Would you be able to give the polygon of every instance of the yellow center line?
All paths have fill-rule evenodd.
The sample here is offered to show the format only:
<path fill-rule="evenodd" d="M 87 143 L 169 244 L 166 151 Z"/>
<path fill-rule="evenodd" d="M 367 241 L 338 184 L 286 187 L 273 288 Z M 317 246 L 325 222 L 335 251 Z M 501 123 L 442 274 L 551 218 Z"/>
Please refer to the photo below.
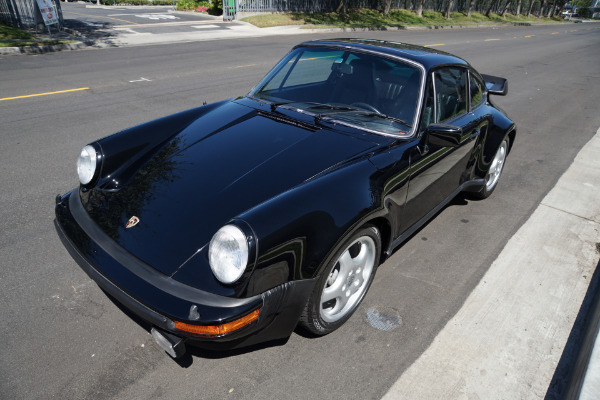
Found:
<path fill-rule="evenodd" d="M 70 92 L 80 91 L 84 90 L 88 90 L 91 88 L 87 87 L 84 87 L 86 88 L 81 88 L 65 90 L 52 92 L 43 93 L 35 94 L 20 96 L 5 98 L 0 98 L 0 101 L 27 98 L 41 96 L 51 95 Z"/>
<path fill-rule="evenodd" d="M 443 46 L 446 44 L 441 44 L 441 43 L 439 44 L 434 44 L 424 45 L 424 47 L 428 47 L 439 46 Z"/>
<path fill-rule="evenodd" d="M 528 36 L 523 36 L 527 38 L 534 37 L 537 35 L 526 35 Z"/>
<path fill-rule="evenodd" d="M 492 38 L 494 39 L 485 39 L 486 42 L 491 41 L 498 41 L 502 39 Z"/>
<path fill-rule="evenodd" d="M 551 35 L 559 34 L 559 32 L 554 32 L 550 34 L 553 34 Z"/>
<path fill-rule="evenodd" d="M 257 65 L 255 64 L 249 64 L 247 65 L 243 65 L 231 67 L 232 68 L 234 69 L 239 68 L 251 67 Z"/>

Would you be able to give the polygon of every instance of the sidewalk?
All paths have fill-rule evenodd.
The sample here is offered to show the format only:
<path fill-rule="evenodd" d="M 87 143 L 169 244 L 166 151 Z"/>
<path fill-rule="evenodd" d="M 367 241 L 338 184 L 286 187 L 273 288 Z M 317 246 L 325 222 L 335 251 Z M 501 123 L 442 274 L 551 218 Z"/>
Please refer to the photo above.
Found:
<path fill-rule="evenodd" d="M 543 399 L 547 392 L 600 257 L 600 128 L 594 137 L 585 145 L 569 168 L 527 221 L 507 244 L 455 317 L 451 319 L 430 346 L 390 389 L 383 399 Z M 597 387 L 600 376 L 599 360 L 593 360 L 587 380 Z M 600 351 L 600 343 L 596 340 L 596 358 Z"/>

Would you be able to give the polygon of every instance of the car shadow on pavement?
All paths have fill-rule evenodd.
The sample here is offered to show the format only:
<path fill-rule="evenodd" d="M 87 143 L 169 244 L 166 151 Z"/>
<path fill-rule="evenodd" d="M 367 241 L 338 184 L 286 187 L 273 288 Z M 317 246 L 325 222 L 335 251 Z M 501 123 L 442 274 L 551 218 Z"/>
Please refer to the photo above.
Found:
<path fill-rule="evenodd" d="M 289 339 L 289 338 L 280 339 L 234 349 L 229 349 L 222 346 L 232 347 L 225 343 L 218 344 L 207 342 L 206 347 L 202 347 L 202 343 L 195 345 L 186 344 L 186 353 L 180 357 L 172 360 L 182 368 L 188 368 L 193 364 L 194 358 L 213 359 L 222 359 L 252 352 L 267 348 L 285 345 Z M 468 205 L 470 199 L 467 194 L 459 194 L 451 201 L 435 214 L 432 218 L 405 240 L 409 241 L 441 213 L 447 208 L 453 206 L 463 206 Z M 102 290 L 111 301 L 125 314 L 150 334 L 152 325 L 129 310 L 111 295 L 107 292 Z M 320 337 L 309 332 L 298 325 L 293 332 L 305 338 L 311 339 Z"/>
<path fill-rule="evenodd" d="M 91 47 L 119 47 L 115 40 L 117 36 L 115 31 L 111 30 L 113 24 L 99 21 L 98 22 L 82 21 L 75 19 L 64 19 L 64 30 L 79 37 L 82 42 Z"/>

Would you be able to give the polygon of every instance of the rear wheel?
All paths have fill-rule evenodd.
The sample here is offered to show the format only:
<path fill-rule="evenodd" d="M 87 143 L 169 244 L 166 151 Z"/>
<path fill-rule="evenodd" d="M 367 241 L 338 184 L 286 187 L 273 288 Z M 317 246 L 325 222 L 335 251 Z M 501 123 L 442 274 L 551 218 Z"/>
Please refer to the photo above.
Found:
<path fill-rule="evenodd" d="M 313 334 L 320 335 L 328 334 L 338 328 L 352 315 L 363 299 L 373 279 L 379 261 L 381 244 L 379 231 L 373 226 L 369 226 L 360 230 L 344 241 L 320 277 L 300 319 L 301 325 Z"/>
<path fill-rule="evenodd" d="M 500 145 L 493 159 L 490 167 L 485 179 L 485 185 L 483 189 L 479 192 L 474 195 L 481 199 L 485 199 L 491 195 L 496 187 L 502 173 L 506 158 L 509 149 L 509 145 L 508 138 L 505 138 Z"/>

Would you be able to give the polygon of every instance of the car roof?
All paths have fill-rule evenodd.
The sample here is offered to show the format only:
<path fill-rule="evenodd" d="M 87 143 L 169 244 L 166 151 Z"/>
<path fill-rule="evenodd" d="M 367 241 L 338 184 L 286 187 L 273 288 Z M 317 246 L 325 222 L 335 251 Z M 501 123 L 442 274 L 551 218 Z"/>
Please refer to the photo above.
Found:
<path fill-rule="evenodd" d="M 403 43 L 379 40 L 345 38 L 347 39 L 333 39 L 309 41 L 302 43 L 295 47 L 309 46 L 332 47 L 377 52 L 414 61 L 422 65 L 428 70 L 438 65 L 451 64 L 470 66 L 465 60 L 451 54 L 441 51 L 425 47 Z"/>

